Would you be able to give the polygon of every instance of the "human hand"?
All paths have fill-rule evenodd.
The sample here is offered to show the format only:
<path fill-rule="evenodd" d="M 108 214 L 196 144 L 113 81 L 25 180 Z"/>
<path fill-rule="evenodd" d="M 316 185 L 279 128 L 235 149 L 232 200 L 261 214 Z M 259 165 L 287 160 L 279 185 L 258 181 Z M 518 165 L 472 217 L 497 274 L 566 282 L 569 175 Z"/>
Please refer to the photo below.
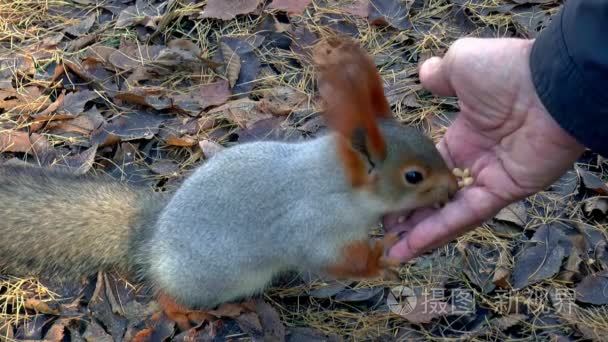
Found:
<path fill-rule="evenodd" d="M 438 145 L 439 150 L 450 167 L 470 168 L 475 183 L 458 192 L 455 198 L 439 210 L 424 210 L 415 212 L 404 222 L 395 226 L 391 231 L 405 231 L 402 239 L 391 248 L 389 255 L 404 262 L 428 250 L 442 245 L 489 219 L 507 205 L 542 190 L 560 177 L 584 151 L 584 147 L 559 126 L 547 112 L 537 95 L 532 81 L 528 58 L 534 41 L 519 39 L 487 39 L 465 38 L 454 43 L 443 58 L 433 57 L 423 64 L 420 71 L 420 78 L 424 87 L 439 96 L 458 96 L 460 112 Z M 397 220 L 396 214 L 384 220 Z"/>

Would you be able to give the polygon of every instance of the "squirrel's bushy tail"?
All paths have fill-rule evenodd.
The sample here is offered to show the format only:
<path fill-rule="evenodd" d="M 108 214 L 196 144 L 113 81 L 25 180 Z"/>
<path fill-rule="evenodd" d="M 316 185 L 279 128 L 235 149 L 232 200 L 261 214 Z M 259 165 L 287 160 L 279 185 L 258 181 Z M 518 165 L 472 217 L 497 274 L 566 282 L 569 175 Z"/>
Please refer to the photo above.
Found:
<path fill-rule="evenodd" d="M 67 172 L 24 166 L 0 166 L 0 271 L 17 276 L 47 274 L 67 278 L 75 278 L 92 274 L 101 269 L 116 269 L 120 271 L 130 271 L 133 264 L 132 257 L 139 245 L 139 241 L 146 236 L 145 230 L 152 229 L 157 216 L 164 203 L 162 196 L 148 189 L 138 189 L 116 181 L 86 176 L 77 176 Z"/>

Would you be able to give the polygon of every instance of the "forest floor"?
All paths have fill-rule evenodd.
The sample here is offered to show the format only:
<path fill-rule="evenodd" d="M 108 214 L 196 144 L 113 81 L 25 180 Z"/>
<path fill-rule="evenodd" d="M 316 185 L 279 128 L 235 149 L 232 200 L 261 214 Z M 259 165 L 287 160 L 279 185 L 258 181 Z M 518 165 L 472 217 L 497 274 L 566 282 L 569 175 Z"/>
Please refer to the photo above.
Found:
<path fill-rule="evenodd" d="M 0 163 L 28 163 L 82 173 L 104 173 L 121 180 L 165 191 L 173 190 L 190 171 L 223 148 L 258 139 L 296 140 L 313 138 L 324 130 L 308 48 L 328 29 L 354 37 L 370 52 L 383 78 L 386 93 L 396 118 L 403 124 L 418 126 L 438 141 L 458 109 L 456 99 L 434 97 L 419 85 L 417 70 L 420 62 L 433 55 L 442 55 L 453 41 L 461 37 L 535 37 L 558 10 L 561 2 L 552 0 L 357 0 L 353 1 L 291 0 L 169 0 L 165 1 L 125 0 L 0 0 Z M 466 340 L 603 340 L 608 333 L 608 184 L 608 162 L 594 153 L 586 153 L 564 177 L 545 191 L 505 208 L 493 219 L 447 245 L 409 262 L 399 270 L 400 281 L 336 282 L 287 276 L 256 300 L 250 312 L 226 311 L 214 323 L 204 322 L 185 332 L 163 317 L 152 317 L 157 304 L 139 288 L 112 273 L 99 273 L 77 284 L 58 284 L 49 279 L 0 277 L 0 337 L 9 340 L 128 340 L 139 333 L 152 333 L 152 340 Z"/>

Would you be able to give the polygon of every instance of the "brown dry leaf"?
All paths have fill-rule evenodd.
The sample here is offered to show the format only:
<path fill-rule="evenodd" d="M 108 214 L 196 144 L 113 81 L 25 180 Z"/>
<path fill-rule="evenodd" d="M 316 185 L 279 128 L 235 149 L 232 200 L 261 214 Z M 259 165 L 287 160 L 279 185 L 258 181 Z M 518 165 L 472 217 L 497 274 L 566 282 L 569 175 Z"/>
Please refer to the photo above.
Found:
<path fill-rule="evenodd" d="M 212 18 L 224 20 L 229 20 L 234 19 L 238 15 L 248 14 L 254 12 L 258 7 L 262 0 L 208 0 L 205 8 L 200 14 L 200 18 Z"/>
<path fill-rule="evenodd" d="M 67 27 L 64 31 L 74 36 L 79 37 L 88 33 L 91 28 L 95 22 L 96 18 L 96 13 L 94 12 L 88 16 L 84 19 L 80 20 L 80 22 L 72 26 Z"/>
<path fill-rule="evenodd" d="M 226 66 L 226 76 L 229 82 L 230 88 L 234 87 L 239 77 L 241 66 L 240 56 L 235 53 L 228 45 L 224 43 L 220 43 L 220 48 L 224 62 Z"/>
<path fill-rule="evenodd" d="M 576 300 L 586 303 L 597 305 L 604 305 L 608 304 L 608 270 L 590 275 L 583 279 L 577 286 L 575 290 L 576 292 Z"/>
<path fill-rule="evenodd" d="M 605 216 L 608 211 L 608 198 L 604 197 L 593 197 L 584 201 L 583 206 L 585 213 L 589 216 L 596 214 Z"/>
<path fill-rule="evenodd" d="M 123 101 L 127 103 L 135 104 L 148 107 L 151 107 L 157 110 L 161 110 L 170 108 L 173 106 L 172 99 L 167 96 L 167 91 L 165 88 L 157 87 L 136 87 L 126 91 L 120 92 L 114 96 L 115 99 Z"/>
<path fill-rule="evenodd" d="M 84 151 L 79 154 L 65 157 L 52 166 L 59 168 L 65 169 L 72 173 L 77 175 L 81 175 L 85 174 L 92 168 L 97 151 L 98 147 L 97 145 L 93 145 L 93 146 Z"/>
<path fill-rule="evenodd" d="M 197 119 L 189 118 L 178 118 L 180 117 L 170 119 L 164 122 L 162 127 L 159 132 L 159 136 L 166 144 L 174 146 L 190 147 L 195 145 L 199 142 L 194 136 L 201 130 L 212 127 L 212 122 L 210 127 L 203 126 Z"/>
<path fill-rule="evenodd" d="M 65 50 L 65 51 L 70 52 L 75 52 L 80 50 L 84 48 L 89 45 L 93 44 L 99 37 L 99 35 L 97 34 L 88 34 L 82 36 L 77 39 L 71 41 L 66 45 Z"/>
<path fill-rule="evenodd" d="M 114 342 L 112 337 L 106 333 L 106 332 L 98 323 L 93 320 L 91 320 L 87 325 L 86 331 L 84 332 L 83 337 L 86 341 Z"/>
<path fill-rule="evenodd" d="M 453 310 L 451 304 L 432 298 L 426 298 L 430 294 L 425 294 L 423 289 L 418 288 L 412 289 L 405 286 L 397 286 L 390 289 L 387 299 L 387 305 L 391 312 L 400 316 L 412 323 L 418 324 L 423 323 L 428 323 L 435 318 L 450 314 Z"/>
<path fill-rule="evenodd" d="M 49 305 L 49 303 L 33 298 L 28 298 L 24 303 L 24 307 L 27 309 L 34 310 L 35 312 L 43 314 L 58 315 L 60 314 L 59 307 L 56 303 L 53 305 Z"/>
<path fill-rule="evenodd" d="M 278 86 L 261 92 L 262 99 L 260 101 L 260 109 L 265 112 L 271 113 L 275 115 L 287 115 L 297 109 L 309 99 L 307 94 L 287 86 Z"/>
<path fill-rule="evenodd" d="M 405 30 L 412 27 L 409 17 L 409 11 L 412 1 L 386 0 L 371 0 L 369 14 L 368 18 L 371 24 L 376 25 L 389 25 L 400 30 Z"/>
<path fill-rule="evenodd" d="M 61 106 L 57 109 L 57 113 L 61 115 L 65 115 L 71 117 L 75 117 L 79 115 L 84 112 L 84 107 L 88 102 L 98 98 L 99 94 L 94 91 L 86 90 L 80 90 L 82 91 L 73 92 L 66 95 Z"/>
<path fill-rule="evenodd" d="M 243 312 L 250 311 L 243 304 L 239 303 L 224 303 L 214 310 L 207 311 L 208 313 L 217 317 L 225 317 L 234 318 L 240 316 Z"/>
<path fill-rule="evenodd" d="M 267 8 L 280 10 L 285 12 L 289 15 L 302 15 L 304 11 L 313 0 L 273 0 Z"/>
<path fill-rule="evenodd" d="M 247 312 L 249 313 L 244 313 L 239 316 L 234 318 L 238 324 L 242 331 L 249 335 L 255 340 L 263 341 L 263 329 L 259 318 L 256 313 L 252 312 Z"/>
<path fill-rule="evenodd" d="M 226 65 L 228 71 L 228 61 L 233 60 L 238 56 L 239 66 L 238 78 L 232 87 L 233 94 L 247 94 L 252 90 L 256 83 L 261 67 L 261 63 L 255 51 L 264 43 L 265 39 L 263 35 L 255 34 L 251 35 L 225 36 L 220 39 L 220 56 Z M 227 72 L 229 80 L 234 76 L 231 71 Z M 229 49 L 225 48 L 226 45 Z"/>
<path fill-rule="evenodd" d="M 155 45 L 140 45 L 127 43 L 121 45 L 121 47 L 117 50 L 110 51 L 106 49 L 97 49 L 91 52 L 91 54 L 96 53 L 100 53 L 101 58 L 107 54 L 107 61 L 116 68 L 123 70 L 128 70 L 143 66 L 156 59 L 162 50 L 166 48 L 165 46 Z"/>
<path fill-rule="evenodd" d="M 229 102 L 221 106 L 208 111 L 207 115 L 219 119 L 224 119 L 232 122 L 241 127 L 249 128 L 258 121 L 272 118 L 273 115 L 262 112 L 259 108 L 260 103 L 256 101 L 247 98 L 243 98 Z"/>
<path fill-rule="evenodd" d="M 8 89 L 0 90 L 0 109 L 4 109 L 8 111 L 12 111 L 27 115 L 43 110 L 52 103 L 48 95 L 43 95 L 39 87 L 33 86 L 27 86 L 18 91 L 14 89 Z"/>
<path fill-rule="evenodd" d="M 0 152 L 19 152 L 31 154 L 40 154 L 52 148 L 48 140 L 43 136 L 36 133 L 32 133 L 31 136 L 26 132 L 18 131 L 7 131 L 3 132 L 0 132 Z"/>
<path fill-rule="evenodd" d="M 522 200 L 511 204 L 499 211 L 497 215 L 494 218 L 497 220 L 508 222 L 516 225 L 523 228 L 527 225 L 527 217 L 528 217 L 526 208 Z"/>
<path fill-rule="evenodd" d="M 335 300 L 339 302 L 362 302 L 377 298 L 384 290 L 384 287 L 380 286 L 376 286 L 374 287 L 354 289 L 347 289 L 343 290 L 336 294 Z"/>
<path fill-rule="evenodd" d="M 151 171 L 155 173 L 156 174 L 166 176 L 176 173 L 179 169 L 179 165 L 176 163 L 170 160 L 160 160 L 152 163 L 150 166 Z"/>
<path fill-rule="evenodd" d="M 505 330 L 519 323 L 527 320 L 527 315 L 523 314 L 511 314 L 506 316 L 502 316 L 491 320 L 490 323 L 491 326 L 494 326 L 500 330 Z"/>
<path fill-rule="evenodd" d="M 487 294 L 493 291 L 495 287 L 493 280 L 494 272 L 498 258 L 498 254 L 496 250 L 487 248 L 480 248 L 473 246 L 466 246 L 458 245 L 458 247 L 463 256 L 464 272 L 470 281 L 482 289 L 483 293 Z"/>
<path fill-rule="evenodd" d="M 516 258 L 513 273 L 513 289 L 520 289 L 526 286 L 551 277 L 559 271 L 563 259 L 567 252 L 570 242 L 561 230 L 556 226 L 543 225 L 537 229 L 531 240 L 533 244 L 526 247 L 523 250 Z"/>
<path fill-rule="evenodd" d="M 216 106 L 224 104 L 232 95 L 230 89 L 229 82 L 225 80 L 220 80 L 215 82 L 198 86 L 198 88 L 195 94 L 199 99 L 199 101 L 203 104 L 203 108 L 205 109 L 212 106 Z"/>
<path fill-rule="evenodd" d="M 119 15 L 115 25 L 116 28 L 125 28 L 131 26 L 142 25 L 152 29 L 156 29 L 159 21 L 162 17 L 151 3 L 139 2 L 136 5 L 130 6 L 124 9 Z"/>
<path fill-rule="evenodd" d="M 53 118 L 58 119 L 62 119 L 66 118 L 71 117 L 71 115 L 65 116 L 57 115 L 53 115 L 63 104 L 65 97 L 65 91 L 62 91 L 54 102 L 49 105 L 46 109 L 39 113 L 33 115 L 32 117 L 36 119 L 36 121 L 45 121 L 53 119 Z"/>
<path fill-rule="evenodd" d="M 583 169 L 578 166 L 575 166 L 576 171 L 578 172 L 582 180 L 583 185 L 588 189 L 591 190 L 600 195 L 608 195 L 608 186 L 595 174 L 589 171 Z"/>
<path fill-rule="evenodd" d="M 370 5 L 369 0 L 354 0 L 340 8 L 345 12 L 354 16 L 365 18 L 369 17 L 370 9 Z"/>
<path fill-rule="evenodd" d="M 136 112 L 125 113 L 114 119 L 112 121 L 96 130 L 91 135 L 91 143 L 103 146 L 119 141 L 128 141 L 142 139 L 150 139 L 159 132 L 159 127 L 166 119 L 158 115 L 142 111 L 134 111 Z"/>
<path fill-rule="evenodd" d="M 118 90 L 118 86 L 115 80 L 116 75 L 105 68 L 103 62 L 98 59 L 91 57 L 87 57 L 81 61 L 83 62 L 78 63 L 67 60 L 64 60 L 64 63 L 68 69 L 79 77 L 88 82 L 93 82 L 94 86 L 100 89 L 114 91 Z"/>
<path fill-rule="evenodd" d="M 285 327 L 281 321 L 280 317 L 278 313 L 272 306 L 265 302 L 261 300 L 256 300 L 255 304 L 255 308 L 257 313 L 260 320 L 261 325 L 263 329 L 264 339 L 270 341 L 285 341 Z"/>
<path fill-rule="evenodd" d="M 207 159 L 211 158 L 219 152 L 225 148 L 221 145 L 213 141 L 209 140 L 203 140 L 199 142 L 199 145 L 204 155 Z"/>
<path fill-rule="evenodd" d="M 573 248 L 568 258 L 566 263 L 557 278 L 561 280 L 568 281 L 572 281 L 572 279 L 580 274 L 580 265 L 583 261 L 577 249 Z"/>

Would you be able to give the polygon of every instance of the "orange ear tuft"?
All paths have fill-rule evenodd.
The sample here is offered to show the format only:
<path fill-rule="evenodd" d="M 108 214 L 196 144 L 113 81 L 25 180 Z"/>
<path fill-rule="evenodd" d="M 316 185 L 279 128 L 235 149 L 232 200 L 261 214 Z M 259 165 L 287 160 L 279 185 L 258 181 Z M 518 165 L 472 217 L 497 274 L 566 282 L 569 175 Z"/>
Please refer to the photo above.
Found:
<path fill-rule="evenodd" d="M 364 129 L 367 147 L 372 158 L 376 160 L 383 160 L 386 156 L 386 147 L 385 142 L 377 123 L 377 119 L 390 117 L 390 107 L 386 98 L 380 76 L 372 60 L 360 45 L 351 39 L 333 36 L 318 43 L 313 49 L 313 59 L 319 73 L 319 92 L 326 105 L 324 113 L 328 126 L 350 140 L 357 129 Z M 360 158 L 352 148 L 340 147 L 340 153 L 354 186 L 362 185 L 361 180 L 367 176 L 364 165 L 357 165 L 352 161 Z"/>

